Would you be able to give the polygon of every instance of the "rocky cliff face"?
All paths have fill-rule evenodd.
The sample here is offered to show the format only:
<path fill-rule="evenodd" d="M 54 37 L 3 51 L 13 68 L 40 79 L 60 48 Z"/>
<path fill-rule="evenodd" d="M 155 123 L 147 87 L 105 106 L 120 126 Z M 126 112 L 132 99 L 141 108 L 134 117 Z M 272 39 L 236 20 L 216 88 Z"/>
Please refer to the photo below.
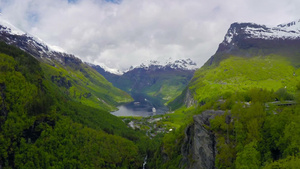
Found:
<path fill-rule="evenodd" d="M 185 131 L 185 135 L 184 142 L 182 146 L 181 150 L 183 157 L 181 164 L 181 168 L 185 167 L 187 169 L 215 169 L 215 157 L 217 153 L 216 145 L 216 141 L 214 133 L 207 128 L 210 126 L 210 120 L 219 115 L 223 115 L 225 112 L 220 110 L 216 111 L 212 110 L 203 111 L 201 115 L 196 115 L 193 117 L 194 123 L 187 127 Z"/>

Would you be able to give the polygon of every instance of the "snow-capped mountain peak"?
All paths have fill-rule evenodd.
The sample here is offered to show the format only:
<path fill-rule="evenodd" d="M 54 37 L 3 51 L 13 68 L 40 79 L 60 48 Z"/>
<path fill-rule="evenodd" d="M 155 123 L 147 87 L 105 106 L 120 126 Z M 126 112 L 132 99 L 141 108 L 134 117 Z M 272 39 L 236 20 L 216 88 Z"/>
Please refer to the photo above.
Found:
<path fill-rule="evenodd" d="M 144 64 L 143 62 L 140 66 L 135 67 L 135 68 L 139 68 L 150 69 L 151 67 L 155 67 L 160 69 L 163 68 L 181 69 L 188 70 L 194 70 L 198 68 L 196 63 L 194 62 L 190 59 L 184 59 L 172 60 L 171 58 L 164 62 L 162 62 L 155 60 L 150 60 L 148 64 Z M 131 67 L 131 71 L 133 68 L 134 67 Z"/>
<path fill-rule="evenodd" d="M 48 55 L 52 53 L 67 53 L 63 49 L 57 46 L 51 45 L 48 44 L 39 38 L 31 35 L 24 31 L 23 31 L 12 24 L 3 17 L 1 13 L 0 14 L 0 38 L 10 44 L 14 44 L 17 40 L 18 38 L 19 43 L 14 45 L 18 45 L 21 49 L 26 50 L 26 46 L 29 47 L 29 46 L 35 48 L 40 55 L 38 56 L 37 56 L 38 54 L 35 55 L 36 57 L 42 57 Z"/>
<path fill-rule="evenodd" d="M 281 24 L 275 27 L 269 27 L 265 25 L 261 25 L 253 23 L 232 23 L 224 39 L 223 43 L 228 44 L 233 44 L 237 42 L 240 38 L 247 39 L 263 39 L 267 40 L 284 39 L 300 39 L 300 20 L 296 21 L 290 22 L 286 24 Z"/>
<path fill-rule="evenodd" d="M 261 56 L 265 56 L 273 54 L 285 57 L 294 58 L 293 62 L 294 61 L 298 60 L 298 56 L 300 51 L 299 47 L 300 43 L 300 20 L 295 21 L 284 24 L 280 24 L 274 27 L 252 23 L 233 23 L 228 30 L 223 40 L 220 44 L 216 52 L 204 65 L 211 65 L 215 63 L 219 64 L 218 63 L 232 55 L 235 56 L 246 57 Z"/>
<path fill-rule="evenodd" d="M 168 62 L 167 66 L 170 66 L 171 68 L 178 69 L 178 68 L 181 69 L 193 70 L 198 68 L 196 63 L 194 62 L 190 59 L 178 59 L 180 60 L 176 60 L 173 62 Z"/>

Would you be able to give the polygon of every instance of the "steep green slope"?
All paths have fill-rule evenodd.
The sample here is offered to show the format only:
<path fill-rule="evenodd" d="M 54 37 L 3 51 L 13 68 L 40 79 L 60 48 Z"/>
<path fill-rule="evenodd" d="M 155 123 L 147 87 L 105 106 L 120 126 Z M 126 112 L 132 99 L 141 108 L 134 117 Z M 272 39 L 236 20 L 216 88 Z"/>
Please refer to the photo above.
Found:
<path fill-rule="evenodd" d="M 98 73 L 88 66 L 81 63 L 72 67 L 68 65 L 64 66 L 58 63 L 53 66 L 43 63 L 42 67 L 45 73 L 46 78 L 57 86 L 59 90 L 73 100 L 92 107 L 108 110 L 114 110 L 116 105 L 126 102 L 130 102 L 132 100 L 130 96 L 126 93 L 116 88 L 110 83 L 102 76 Z"/>
<path fill-rule="evenodd" d="M 98 109 L 83 104 L 73 99 L 66 93 L 67 89 L 65 80 L 53 81 L 47 77 L 50 71 L 46 70 L 36 59 L 24 52 L 14 47 L 1 43 L 0 46 L 0 158 L 0 168 L 137 168 L 141 166 L 145 150 L 140 148 L 147 144 L 147 139 L 140 133 L 130 129 L 118 118 L 103 110 L 102 108 Z"/>
<path fill-rule="evenodd" d="M 188 74 L 184 75 L 185 74 L 181 75 L 176 73 L 172 74 L 166 74 L 154 75 L 153 79 L 154 78 L 157 79 L 155 84 L 147 88 L 142 89 L 141 91 L 144 93 L 149 94 L 147 95 L 158 97 L 165 101 L 169 101 L 170 99 L 174 98 L 179 95 L 184 88 L 185 88 L 188 83 L 190 79 Z M 190 77 L 192 75 L 191 73 Z"/>

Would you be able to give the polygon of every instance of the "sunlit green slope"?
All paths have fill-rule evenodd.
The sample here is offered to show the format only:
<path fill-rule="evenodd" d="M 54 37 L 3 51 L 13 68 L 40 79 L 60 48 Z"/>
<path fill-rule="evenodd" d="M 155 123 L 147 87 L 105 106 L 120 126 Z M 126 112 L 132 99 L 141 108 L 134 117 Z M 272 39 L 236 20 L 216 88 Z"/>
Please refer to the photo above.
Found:
<path fill-rule="evenodd" d="M 130 102 L 132 99 L 128 94 L 121 90 L 115 87 L 110 83 L 101 75 L 87 65 L 80 62 L 76 64 L 72 63 L 72 65 L 68 64 L 64 66 L 57 62 L 55 62 L 55 66 L 45 63 L 41 64 L 43 69 L 45 73 L 46 78 L 57 86 L 59 90 L 73 100 L 92 107 L 97 108 L 108 110 L 114 110 L 116 105 L 126 102 Z"/>
<path fill-rule="evenodd" d="M 286 88 L 288 92 L 295 92 L 297 83 L 300 79 L 300 70 L 292 66 L 285 58 L 278 56 L 272 55 L 262 57 L 255 57 L 251 58 L 237 57 L 232 56 L 228 59 L 224 60 L 217 66 L 212 66 L 204 67 L 196 71 L 189 88 L 192 92 L 194 94 L 194 98 L 199 102 L 204 102 L 207 100 L 225 97 L 227 93 L 244 92 L 252 88 L 259 88 L 277 91 L 280 88 Z"/>

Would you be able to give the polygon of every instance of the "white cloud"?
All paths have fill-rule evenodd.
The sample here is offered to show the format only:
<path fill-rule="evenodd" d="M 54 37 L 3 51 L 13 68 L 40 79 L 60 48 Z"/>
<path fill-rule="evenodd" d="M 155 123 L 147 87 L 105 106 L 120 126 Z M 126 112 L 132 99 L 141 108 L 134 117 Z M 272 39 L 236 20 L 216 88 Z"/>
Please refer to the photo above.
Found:
<path fill-rule="evenodd" d="M 164 60 L 168 58 L 190 58 L 195 61 L 201 66 L 210 56 L 214 54 L 219 44 L 222 40 L 231 23 L 236 21 L 241 22 L 254 22 L 262 24 L 275 25 L 284 22 L 299 19 L 300 13 L 297 8 L 300 4 L 297 0 L 284 1 L 256 0 L 246 0 L 242 1 L 238 0 L 213 0 L 209 1 L 203 0 L 150 0 L 124 0 L 117 4 L 99 0 L 79 0 L 74 3 L 70 3 L 66 0 L 0 0 L 0 8 L 4 16 L 10 20 L 13 24 L 30 33 L 39 37 L 50 44 L 58 46 L 88 62 L 95 63 L 103 63 L 109 67 L 120 69 L 125 69 L 132 65 L 137 65 L 148 60 Z"/>

